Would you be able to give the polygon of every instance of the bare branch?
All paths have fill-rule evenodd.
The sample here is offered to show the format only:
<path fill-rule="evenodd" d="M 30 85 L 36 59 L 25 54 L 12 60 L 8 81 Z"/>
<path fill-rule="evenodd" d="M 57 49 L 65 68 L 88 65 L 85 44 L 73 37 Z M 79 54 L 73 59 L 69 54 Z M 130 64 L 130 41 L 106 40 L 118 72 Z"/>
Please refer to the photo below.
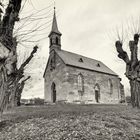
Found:
<path fill-rule="evenodd" d="M 122 43 L 120 41 L 116 41 L 115 45 L 118 53 L 118 57 L 123 60 L 125 60 L 123 61 L 127 63 L 125 64 L 129 64 L 130 60 L 129 62 L 129 58 L 127 52 L 124 51 L 122 47 Z"/>
<path fill-rule="evenodd" d="M 38 46 L 35 46 L 33 49 L 33 50 L 30 55 L 20 67 L 18 70 L 19 71 L 23 71 L 25 66 L 29 63 L 34 56 L 35 53 L 37 52 Z"/>

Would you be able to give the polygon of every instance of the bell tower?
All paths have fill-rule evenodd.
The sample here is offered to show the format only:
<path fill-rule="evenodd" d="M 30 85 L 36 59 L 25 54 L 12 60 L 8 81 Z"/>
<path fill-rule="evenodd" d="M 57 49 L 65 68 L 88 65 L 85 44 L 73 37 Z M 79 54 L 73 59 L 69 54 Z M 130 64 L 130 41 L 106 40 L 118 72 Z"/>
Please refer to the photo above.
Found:
<path fill-rule="evenodd" d="M 60 50 L 61 50 L 61 35 L 62 35 L 58 29 L 56 17 L 55 8 L 54 6 L 54 14 L 53 18 L 52 27 L 51 31 L 48 37 L 49 37 L 50 41 L 50 52 L 55 49 Z"/>

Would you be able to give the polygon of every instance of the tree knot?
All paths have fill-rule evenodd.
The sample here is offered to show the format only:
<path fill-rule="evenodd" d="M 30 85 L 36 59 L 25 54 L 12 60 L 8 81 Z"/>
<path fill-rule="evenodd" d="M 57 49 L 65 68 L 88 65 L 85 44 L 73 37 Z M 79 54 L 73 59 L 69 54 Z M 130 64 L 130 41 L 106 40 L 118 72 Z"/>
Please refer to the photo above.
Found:
<path fill-rule="evenodd" d="M 134 37 L 135 44 L 138 44 L 139 38 L 139 34 L 135 34 Z"/>
<path fill-rule="evenodd" d="M 116 41 L 115 45 L 118 49 L 118 47 L 122 47 L 122 42 L 118 40 L 119 41 Z"/>

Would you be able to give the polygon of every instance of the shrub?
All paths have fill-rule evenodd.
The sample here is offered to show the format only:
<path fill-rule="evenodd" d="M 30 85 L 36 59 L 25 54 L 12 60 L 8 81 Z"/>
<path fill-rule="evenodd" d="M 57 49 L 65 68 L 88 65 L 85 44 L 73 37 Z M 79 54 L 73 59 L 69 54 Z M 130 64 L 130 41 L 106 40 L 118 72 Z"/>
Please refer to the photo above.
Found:
<path fill-rule="evenodd" d="M 34 98 L 34 104 L 37 105 L 43 105 L 44 103 L 44 99 L 38 98 Z"/>

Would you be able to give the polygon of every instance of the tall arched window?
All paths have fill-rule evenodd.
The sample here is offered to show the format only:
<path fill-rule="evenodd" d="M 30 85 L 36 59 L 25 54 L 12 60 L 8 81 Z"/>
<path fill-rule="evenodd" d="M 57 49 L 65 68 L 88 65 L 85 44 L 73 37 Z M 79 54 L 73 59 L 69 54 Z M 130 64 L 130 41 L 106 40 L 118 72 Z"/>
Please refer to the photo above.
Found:
<path fill-rule="evenodd" d="M 51 96 L 53 104 L 55 101 L 56 103 L 56 86 L 54 82 L 53 82 L 51 86 Z"/>
<path fill-rule="evenodd" d="M 50 60 L 50 69 L 51 71 L 54 70 L 56 65 L 55 60 L 55 52 Z"/>
<path fill-rule="evenodd" d="M 109 89 L 109 93 L 110 95 L 113 94 L 113 84 L 111 79 L 109 79 L 108 82 Z"/>
<path fill-rule="evenodd" d="M 51 58 L 50 63 L 50 69 L 52 72 L 53 68 L 53 60 Z"/>
<path fill-rule="evenodd" d="M 84 78 L 82 74 L 80 74 L 82 73 L 78 74 L 78 91 L 82 91 L 83 93 L 84 89 Z"/>
<path fill-rule="evenodd" d="M 95 87 L 95 99 L 98 104 L 100 99 L 101 98 L 100 93 L 100 87 L 98 83 L 96 83 L 94 89 Z"/>

